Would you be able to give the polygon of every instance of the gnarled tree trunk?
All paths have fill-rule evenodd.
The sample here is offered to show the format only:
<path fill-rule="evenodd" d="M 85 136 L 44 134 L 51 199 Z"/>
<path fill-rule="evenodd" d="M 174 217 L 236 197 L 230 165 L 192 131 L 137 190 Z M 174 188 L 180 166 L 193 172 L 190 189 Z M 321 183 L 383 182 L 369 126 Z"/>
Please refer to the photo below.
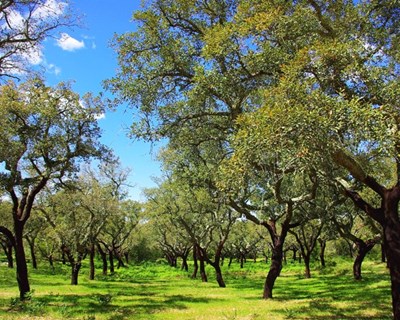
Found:
<path fill-rule="evenodd" d="M 274 284 L 282 269 L 283 253 L 283 241 L 278 237 L 274 243 L 274 247 L 272 248 L 271 265 L 267 276 L 265 281 L 263 295 L 263 299 L 269 299 L 273 298 L 273 290 Z"/>
<path fill-rule="evenodd" d="M 353 275 L 355 280 L 361 280 L 362 278 L 361 271 L 362 263 L 365 257 L 369 251 L 371 251 L 374 246 L 376 242 L 373 240 L 369 240 L 365 242 L 361 240 L 362 241 L 360 241 L 356 243 L 357 249 L 357 255 L 354 261 L 353 268 Z"/>

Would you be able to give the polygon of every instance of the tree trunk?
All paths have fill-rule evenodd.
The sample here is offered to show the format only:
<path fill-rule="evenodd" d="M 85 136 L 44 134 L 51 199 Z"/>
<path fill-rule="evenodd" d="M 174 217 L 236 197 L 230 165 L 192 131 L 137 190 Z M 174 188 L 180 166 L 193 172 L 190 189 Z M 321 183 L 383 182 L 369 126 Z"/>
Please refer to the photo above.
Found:
<path fill-rule="evenodd" d="M 66 259 L 65 252 L 62 251 L 62 255 L 61 260 L 62 258 L 62 264 L 65 265 L 66 263 Z"/>
<path fill-rule="evenodd" d="M 114 256 L 112 251 L 109 251 L 109 258 L 110 268 L 110 272 L 112 275 L 115 271 L 114 266 Z"/>
<path fill-rule="evenodd" d="M 95 265 L 94 261 L 95 255 L 95 248 L 94 244 L 95 243 L 91 244 L 90 251 L 89 259 L 90 267 L 89 276 L 89 280 L 94 280 L 95 276 Z"/>
<path fill-rule="evenodd" d="M 182 261 L 181 270 L 183 270 L 188 271 L 188 267 L 187 258 L 185 255 L 182 255 Z"/>
<path fill-rule="evenodd" d="M 124 254 L 125 260 L 127 265 L 128 263 L 129 265 L 129 255 L 128 251 L 125 251 Z"/>
<path fill-rule="evenodd" d="M 18 287 L 19 285 L 20 299 L 24 301 L 27 297 L 27 295 L 30 291 L 30 289 L 26 259 L 23 242 L 23 234 L 24 222 L 19 221 L 14 218 L 15 242 L 16 269 Z"/>
<path fill-rule="evenodd" d="M 197 277 L 197 274 L 199 266 L 197 256 L 195 247 L 193 247 L 193 258 L 194 268 L 191 278 L 194 279 Z"/>
<path fill-rule="evenodd" d="M 265 299 L 269 299 L 273 298 L 273 294 L 272 293 L 275 281 L 280 274 L 282 268 L 283 252 L 283 242 L 280 241 L 280 243 L 276 244 L 272 251 L 271 264 L 264 286 L 263 298 Z"/>
<path fill-rule="evenodd" d="M 107 275 L 108 268 L 107 257 L 106 253 L 103 250 L 100 245 L 101 244 L 97 244 L 97 248 L 102 260 L 102 275 L 105 276 Z"/>
<path fill-rule="evenodd" d="M 397 187 L 391 190 L 387 190 L 384 195 L 383 207 L 385 218 L 385 224 L 383 225 L 384 235 L 384 240 L 386 251 L 386 256 L 390 272 L 391 282 L 392 302 L 393 314 L 395 320 L 400 320 L 400 224 L 398 212 L 398 205 L 400 198 L 400 188 Z"/>
<path fill-rule="evenodd" d="M 370 240 L 366 242 L 362 241 L 356 243 L 358 249 L 357 251 L 357 255 L 354 262 L 353 267 L 353 271 L 354 279 L 357 280 L 361 280 L 362 278 L 361 271 L 362 263 L 366 255 L 369 251 L 371 251 L 375 244 L 375 242 L 371 240 Z"/>
<path fill-rule="evenodd" d="M 35 240 L 33 239 L 29 239 L 29 237 L 26 237 L 26 239 L 29 245 L 31 257 L 32 263 L 32 267 L 35 269 L 37 269 L 37 261 L 35 251 Z"/>
<path fill-rule="evenodd" d="M 13 247 L 8 239 L 5 239 L 1 244 L 2 247 L 6 256 L 7 260 L 8 268 L 13 268 Z"/>
<path fill-rule="evenodd" d="M 230 267 L 232 263 L 233 259 L 232 255 L 231 257 L 230 255 L 229 260 L 228 267 Z"/>
<path fill-rule="evenodd" d="M 310 260 L 311 252 L 309 255 L 305 255 L 303 256 L 305 267 L 305 278 L 311 278 L 310 265 Z"/>
<path fill-rule="evenodd" d="M 320 248 L 320 252 L 319 254 L 321 266 L 324 267 L 326 266 L 325 261 L 325 254 L 326 244 L 326 240 L 319 239 L 318 242 L 319 240 Z"/>
<path fill-rule="evenodd" d="M 200 270 L 200 274 L 201 276 L 202 282 L 206 282 L 208 281 L 205 269 L 205 262 L 203 258 L 201 257 L 199 257 Z"/>
<path fill-rule="evenodd" d="M 244 254 L 240 254 L 240 267 L 241 269 L 244 268 L 244 264 L 245 256 Z"/>
<path fill-rule="evenodd" d="M 220 287 L 226 287 L 225 283 L 222 276 L 222 272 L 219 264 L 218 262 L 212 265 L 215 269 L 216 275 L 216 279 L 219 286 Z"/>
<path fill-rule="evenodd" d="M 53 272 L 54 272 L 54 265 L 53 256 L 51 253 L 48 257 L 49 264 Z"/>
<path fill-rule="evenodd" d="M 71 285 L 78 285 L 78 280 L 79 272 L 81 267 L 81 263 L 76 262 L 71 265 Z"/>
<path fill-rule="evenodd" d="M 6 253 L 8 265 L 9 268 L 13 268 L 14 267 L 13 260 L 13 248 L 10 244 L 8 247 L 7 245 Z"/>
<path fill-rule="evenodd" d="M 118 262 L 117 269 L 120 269 L 122 266 L 124 269 L 125 265 L 122 259 L 123 259 L 122 255 L 120 255 L 119 253 L 115 255 L 116 258 Z"/>

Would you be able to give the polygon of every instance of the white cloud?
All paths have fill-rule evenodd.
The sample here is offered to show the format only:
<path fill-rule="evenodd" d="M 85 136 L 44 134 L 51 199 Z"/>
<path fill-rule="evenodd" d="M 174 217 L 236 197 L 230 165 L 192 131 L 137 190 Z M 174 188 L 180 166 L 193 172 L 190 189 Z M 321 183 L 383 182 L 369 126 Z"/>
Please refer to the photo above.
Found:
<path fill-rule="evenodd" d="M 43 61 L 43 54 L 41 46 L 33 46 L 35 47 L 27 48 L 26 51 L 21 54 L 22 58 L 27 62 L 32 65 L 38 65 L 42 63 Z"/>
<path fill-rule="evenodd" d="M 62 0 L 42 0 L 36 2 L 35 7 L 33 11 L 16 9 L 12 6 L 6 9 L 5 12 L 7 15 L 7 20 L 6 22 L 4 13 L 0 18 L 0 31 L 10 35 L 13 40 L 19 40 L 23 38 L 21 35 L 21 30 L 24 30 L 26 21 L 29 18 L 29 31 L 34 32 L 36 28 L 41 28 L 54 19 L 56 20 L 64 14 L 68 4 Z M 29 67 L 44 64 L 44 67 L 48 68 L 45 62 L 42 44 L 34 44 L 26 42 L 28 43 L 20 43 L 14 48 L 19 50 L 16 50 L 13 56 L 3 61 L 3 66 L 6 66 L 9 72 L 16 74 L 24 74 Z M 51 66 L 52 72 L 56 74 L 60 73 L 60 69 L 55 66 Z M 4 50 L 0 50 L 0 54 L 4 54 Z"/>
<path fill-rule="evenodd" d="M 67 6 L 68 5 L 64 2 L 59 1 L 55 0 L 47 0 L 44 4 L 35 9 L 32 14 L 32 17 L 36 19 L 42 19 L 40 20 L 51 18 L 55 18 L 61 16 Z"/>
<path fill-rule="evenodd" d="M 46 71 L 57 76 L 58 75 L 61 73 L 61 68 L 51 63 L 49 64 L 45 63 Z"/>
<path fill-rule="evenodd" d="M 81 41 L 78 40 L 72 37 L 66 33 L 62 33 L 60 39 L 57 40 L 57 45 L 62 49 L 66 51 L 73 51 L 81 49 L 85 47 L 85 44 L 83 40 Z"/>
<path fill-rule="evenodd" d="M 106 117 L 105 113 L 101 113 L 101 114 L 96 115 L 96 120 L 99 120 L 107 118 Z"/>

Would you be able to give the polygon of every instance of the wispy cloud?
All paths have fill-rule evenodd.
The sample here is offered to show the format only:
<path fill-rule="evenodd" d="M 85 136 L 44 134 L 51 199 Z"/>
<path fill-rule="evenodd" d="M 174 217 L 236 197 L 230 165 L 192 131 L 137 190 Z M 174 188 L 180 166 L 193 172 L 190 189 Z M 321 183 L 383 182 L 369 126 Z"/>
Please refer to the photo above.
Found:
<path fill-rule="evenodd" d="M 37 6 L 32 12 L 16 9 L 16 6 L 11 6 L 6 9 L 7 17 L 7 21 L 5 21 L 3 16 L 0 22 L 0 29 L 9 36 L 11 40 L 16 40 L 20 39 L 22 33 L 26 31 L 26 22 L 29 18 L 28 31 L 33 32 L 36 28 L 49 22 L 53 19 L 57 19 L 63 15 L 68 5 L 67 3 L 62 0 L 48 0 L 37 2 Z M 3 66 L 7 66 L 11 73 L 18 74 L 25 74 L 27 66 L 37 66 L 42 64 L 45 59 L 43 51 L 43 45 L 39 43 L 34 44 L 28 43 L 22 44 L 22 43 L 16 46 L 15 54 L 3 61 Z M 0 55 L 4 54 L 4 48 L 0 50 Z M 53 72 L 58 73 L 57 68 L 54 68 Z M 22 7 L 26 5 L 21 5 Z"/>
<path fill-rule="evenodd" d="M 56 75 L 56 76 L 60 74 L 61 72 L 61 68 L 52 63 L 48 64 L 49 63 L 45 63 L 46 70 L 48 73 Z"/>
<path fill-rule="evenodd" d="M 66 51 L 75 51 L 81 49 L 85 47 L 85 44 L 83 40 L 81 41 L 78 40 L 72 37 L 68 34 L 66 33 L 62 33 L 60 39 L 57 40 L 57 46 Z"/>
<path fill-rule="evenodd" d="M 56 18 L 62 15 L 65 10 L 67 6 L 67 3 L 61 1 L 53 0 L 47 0 L 43 5 L 38 7 L 32 14 L 33 18 L 37 19 L 41 19 Z"/>

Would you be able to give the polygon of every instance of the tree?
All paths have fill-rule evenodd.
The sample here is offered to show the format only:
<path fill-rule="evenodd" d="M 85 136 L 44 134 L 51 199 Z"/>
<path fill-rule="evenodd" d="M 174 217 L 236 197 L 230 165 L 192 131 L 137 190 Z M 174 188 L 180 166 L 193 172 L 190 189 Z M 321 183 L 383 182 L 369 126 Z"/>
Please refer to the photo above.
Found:
<path fill-rule="evenodd" d="M 272 249 L 271 266 L 265 281 L 263 295 L 263 299 L 269 299 L 273 297 L 272 293 L 276 279 L 281 274 L 284 244 L 290 229 L 299 226 L 303 221 L 296 216 L 296 212 L 303 203 L 311 201 L 315 198 L 319 182 L 314 162 L 305 162 L 293 152 L 292 146 L 296 144 L 295 136 L 292 141 L 293 145 L 282 146 L 283 140 L 260 139 L 260 135 L 254 131 L 259 130 L 257 125 L 259 120 L 248 115 L 241 118 L 243 125 L 232 142 L 234 153 L 225 161 L 221 169 L 219 184 L 221 191 L 228 194 L 230 206 L 250 221 L 267 229 L 271 239 Z M 262 137 L 268 137 L 268 132 L 263 132 Z"/>
<path fill-rule="evenodd" d="M 28 71 L 30 65 L 35 65 L 41 62 L 42 58 L 41 49 L 41 43 L 48 37 L 54 35 L 56 29 L 66 26 L 74 26 L 77 22 L 77 15 L 72 12 L 69 7 L 68 2 L 55 0 L 31 0 L 27 1 L 15 0 L 7 0 L 0 3 L 0 22 L 1 26 L 0 35 L 0 80 L 7 78 L 14 78 Z"/>
<path fill-rule="evenodd" d="M 240 263 L 240 267 L 243 268 L 244 267 L 244 263 L 251 253 L 256 260 L 257 254 L 261 253 L 261 243 L 265 241 L 262 233 L 263 229 L 260 230 L 256 225 L 251 222 L 246 220 L 245 218 L 240 218 L 233 226 L 226 244 L 224 247 L 224 256 L 229 257 L 229 262 L 228 266 L 230 266 L 234 258 L 238 259 Z"/>
<path fill-rule="evenodd" d="M 15 243 L 11 231 L 9 231 L 12 227 L 12 218 L 9 213 L 12 209 L 12 205 L 10 201 L 0 200 L 0 218 L 2 222 L 0 226 L 0 244 L 2 247 L 7 258 L 8 266 L 9 268 L 13 268 L 14 266 L 13 249 L 14 251 Z"/>
<path fill-rule="evenodd" d="M 114 203 L 114 206 L 109 207 L 113 210 L 108 211 L 108 218 L 100 233 L 97 237 L 92 238 L 90 262 L 91 268 L 90 279 L 94 279 L 94 250 L 96 246 L 103 260 L 103 274 L 107 274 L 107 253 L 108 253 L 110 264 L 110 271 L 114 273 L 114 256 L 118 261 L 118 265 L 124 265 L 122 258 L 125 244 L 130 235 L 138 223 L 139 216 L 141 209 L 141 205 L 134 201 L 127 200 L 127 180 L 130 170 L 122 168 L 118 160 L 114 160 L 100 164 L 98 172 L 94 171 L 88 167 L 88 174 L 95 183 L 102 185 L 108 189 L 110 202 Z"/>
<path fill-rule="evenodd" d="M 114 273 L 114 267 L 113 258 L 116 257 L 120 265 L 124 265 L 123 260 L 123 253 L 128 250 L 124 247 L 129 237 L 139 222 L 139 216 L 141 211 L 141 207 L 140 203 L 130 200 L 123 200 L 119 199 L 119 203 L 117 206 L 116 210 L 109 212 L 109 216 L 106 223 L 95 241 L 98 243 L 98 247 L 102 244 L 104 249 L 108 252 L 110 264 L 110 271 Z M 103 275 L 106 268 L 106 266 L 103 259 Z M 100 246 L 100 251 L 105 251 L 101 248 Z"/>
<path fill-rule="evenodd" d="M 62 251 L 66 256 L 71 267 L 71 285 L 77 285 L 79 273 L 83 261 L 89 252 L 112 213 L 117 211 L 119 207 L 119 201 L 112 194 L 110 186 L 101 184 L 92 174 L 81 174 L 75 184 L 73 188 L 62 190 L 54 194 L 49 194 L 43 202 L 40 208 L 47 221 L 54 230 L 58 237 L 58 241 Z"/>
<path fill-rule="evenodd" d="M 399 168 L 399 142 L 398 138 L 399 126 L 398 109 L 399 85 L 399 57 L 397 47 L 400 29 L 399 8 L 398 1 L 389 1 L 377 2 L 373 1 L 324 3 L 310 0 L 299 4 L 297 8 L 313 16 L 313 20 L 303 21 L 303 25 L 315 23 L 304 35 L 308 40 L 307 44 L 288 37 L 292 44 L 297 46 L 295 55 L 282 68 L 283 74 L 276 86 L 265 92 L 264 108 L 257 110 L 257 114 L 270 114 L 269 120 L 259 127 L 279 121 L 282 129 L 269 139 L 279 136 L 285 136 L 289 144 L 293 135 L 303 142 L 302 146 L 297 153 L 311 160 L 318 158 L 322 161 L 320 167 L 331 181 L 340 181 L 344 193 L 362 210 L 382 226 L 386 251 L 391 275 L 392 287 L 393 315 L 395 319 L 400 319 L 400 260 L 399 241 L 400 226 L 398 208 L 400 197 Z M 379 199 L 379 204 L 372 203 L 363 196 L 359 189 L 359 184 L 374 192 Z M 392 171 L 392 179 L 387 179 L 381 170 L 383 164 L 389 165 L 384 172 Z M 332 169 L 340 167 L 346 173 L 331 175 Z"/>
<path fill-rule="evenodd" d="M 0 163 L 4 164 L 5 169 L 0 175 L 0 183 L 11 199 L 13 204 L 12 213 L 14 228 L 12 239 L 15 244 L 17 272 L 17 277 L 21 300 L 30 290 L 26 261 L 23 242 L 24 227 L 30 216 L 36 197 L 51 180 L 60 183 L 78 170 L 80 161 L 95 157 L 105 156 L 109 153 L 99 142 L 100 132 L 97 123 L 98 116 L 103 110 L 100 101 L 89 94 L 82 97 L 72 91 L 67 84 L 60 84 L 54 88 L 48 87 L 39 79 L 34 79 L 18 86 L 12 82 L 0 87 Z"/>
<path fill-rule="evenodd" d="M 391 170 L 399 172 L 398 132 L 399 124 L 397 109 L 399 90 L 399 5 L 398 1 L 345 1 L 325 2 L 313 0 L 295 1 L 179 1 L 157 0 L 134 16 L 139 23 L 137 32 L 121 35 L 115 40 L 119 55 L 120 73 L 106 83 L 108 88 L 140 111 L 132 134 L 149 139 L 181 136 L 201 126 L 225 145 L 228 154 L 231 150 L 227 136 L 237 133 L 236 119 L 243 125 L 253 126 L 252 121 L 242 122 L 238 119 L 241 114 L 254 112 L 252 119 L 261 130 L 252 132 L 255 142 L 280 138 L 279 147 L 284 148 L 296 138 L 297 144 L 293 154 L 310 162 L 321 160 L 315 168 L 331 182 L 344 178 L 344 192 L 363 210 L 382 225 L 387 256 L 391 272 L 394 317 L 400 319 L 400 266 L 398 202 L 400 198 L 400 187 L 398 174 L 391 180 L 383 180 L 377 168 L 389 159 Z M 382 201 L 378 206 L 366 202 L 355 187 L 361 183 L 375 192 Z M 271 124 L 274 130 L 265 130 Z M 336 175 L 338 167 L 343 170 Z"/>
<path fill-rule="evenodd" d="M 362 263 L 365 257 L 373 248 L 375 244 L 379 242 L 381 237 L 380 232 L 373 234 L 373 231 L 379 231 L 375 226 L 374 230 L 370 227 L 371 223 L 368 223 L 369 217 L 364 218 L 352 210 L 347 209 L 342 207 L 337 209 L 337 214 L 332 217 L 332 222 L 342 237 L 352 242 L 356 249 L 357 254 L 354 261 L 353 268 L 353 275 L 355 280 L 361 280 L 362 278 L 361 271 Z"/>
<path fill-rule="evenodd" d="M 156 190 L 149 190 L 147 194 L 148 198 L 151 203 L 152 211 L 157 214 L 160 218 L 164 217 L 169 223 L 176 226 L 175 230 L 181 234 L 184 241 L 188 238 L 193 245 L 193 250 L 197 258 L 200 262 L 200 271 L 203 281 L 207 281 L 204 263 L 207 263 L 215 269 L 217 281 L 220 287 L 225 287 L 220 264 L 223 248 L 227 240 L 232 227 L 236 219 L 236 217 L 230 208 L 221 203 L 216 203 L 207 189 L 188 185 L 183 181 L 172 177 L 167 180 Z"/>
<path fill-rule="evenodd" d="M 305 266 L 305 278 L 311 278 L 310 265 L 311 255 L 317 243 L 317 239 L 319 238 L 321 231 L 323 227 L 323 223 L 318 219 L 314 219 L 316 220 L 307 221 L 295 229 L 289 230 L 289 231 L 295 238 L 299 246 L 301 254 L 303 258 Z"/>
<path fill-rule="evenodd" d="M 208 140 L 225 140 L 226 135 L 234 126 L 234 120 L 246 110 L 259 106 L 259 88 L 269 85 L 280 74 L 279 69 L 285 58 L 280 49 L 267 43 L 262 35 L 258 37 L 247 37 L 235 28 L 235 14 L 238 9 L 239 1 L 234 0 L 216 1 L 186 1 L 156 0 L 149 3 L 143 10 L 135 12 L 133 17 L 138 25 L 137 31 L 115 36 L 114 44 L 118 54 L 119 71 L 115 77 L 105 82 L 105 87 L 116 95 L 118 102 L 128 102 L 131 107 L 137 108 L 139 112 L 132 127 L 133 135 L 150 140 L 190 133 L 189 131 L 203 128 L 209 131 Z M 259 49 L 264 46 L 268 48 L 264 51 Z"/>

